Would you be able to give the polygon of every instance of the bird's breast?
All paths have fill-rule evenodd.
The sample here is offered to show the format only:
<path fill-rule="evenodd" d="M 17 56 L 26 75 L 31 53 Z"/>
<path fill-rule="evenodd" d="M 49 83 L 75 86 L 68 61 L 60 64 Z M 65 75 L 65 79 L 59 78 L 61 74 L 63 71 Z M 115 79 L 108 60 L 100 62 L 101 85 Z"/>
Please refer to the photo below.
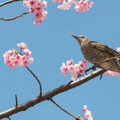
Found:
<path fill-rule="evenodd" d="M 94 64 L 98 64 L 96 63 L 103 61 L 105 58 L 104 52 L 95 48 L 92 47 L 86 44 L 86 45 L 81 46 L 81 50 L 85 58 L 90 62 Z"/>

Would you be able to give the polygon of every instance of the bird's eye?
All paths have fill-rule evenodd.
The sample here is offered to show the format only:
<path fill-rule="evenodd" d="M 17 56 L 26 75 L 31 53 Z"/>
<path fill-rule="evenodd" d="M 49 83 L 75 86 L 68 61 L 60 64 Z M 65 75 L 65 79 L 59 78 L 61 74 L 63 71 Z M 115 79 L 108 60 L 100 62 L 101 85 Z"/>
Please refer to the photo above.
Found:
<path fill-rule="evenodd" d="M 84 38 L 84 36 L 82 36 L 80 37 Z"/>

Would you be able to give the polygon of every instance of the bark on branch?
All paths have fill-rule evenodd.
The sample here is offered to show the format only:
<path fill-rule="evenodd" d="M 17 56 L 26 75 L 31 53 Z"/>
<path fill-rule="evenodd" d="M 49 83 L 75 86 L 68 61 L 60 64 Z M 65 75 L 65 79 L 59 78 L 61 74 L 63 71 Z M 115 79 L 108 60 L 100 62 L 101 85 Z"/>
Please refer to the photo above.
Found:
<path fill-rule="evenodd" d="M 1 7 L 5 5 L 13 2 L 21 1 L 23 0 L 8 0 L 10 1 L 5 1 L 5 2 L 0 4 L 0 8 Z"/>
<path fill-rule="evenodd" d="M 59 105 L 52 99 L 50 99 L 50 101 L 63 111 L 74 118 L 75 119 L 77 119 L 77 117 L 76 117 L 72 114 Z"/>
<path fill-rule="evenodd" d="M 8 117 L 16 113 L 27 110 L 29 108 L 43 101 L 48 100 L 49 100 L 56 95 L 57 95 L 68 90 L 76 87 L 96 77 L 99 75 L 103 74 L 105 71 L 106 70 L 100 69 L 97 70 L 89 74 L 84 77 L 77 80 L 73 82 L 71 82 L 67 84 L 65 84 L 48 92 L 44 94 L 40 97 L 38 96 L 35 98 L 31 100 L 27 101 L 27 102 L 17 106 L 18 107 L 14 107 L 0 113 L 0 119 L 6 118 L 10 118 Z"/>
<path fill-rule="evenodd" d="M 25 12 L 15 17 L 11 18 L 0 18 L 0 20 L 9 21 L 14 20 L 18 18 L 23 16 L 24 15 L 28 14 L 30 12 Z"/>

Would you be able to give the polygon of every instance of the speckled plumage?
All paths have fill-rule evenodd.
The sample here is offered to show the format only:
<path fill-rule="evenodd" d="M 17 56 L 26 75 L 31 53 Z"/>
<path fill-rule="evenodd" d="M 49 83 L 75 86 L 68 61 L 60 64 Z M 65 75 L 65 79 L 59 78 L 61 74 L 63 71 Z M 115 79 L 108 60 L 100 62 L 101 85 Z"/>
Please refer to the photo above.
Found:
<path fill-rule="evenodd" d="M 105 45 L 94 41 L 90 41 L 87 37 L 83 36 L 77 36 L 71 35 L 75 38 L 76 38 L 81 48 L 81 50 L 85 58 L 86 59 L 93 64 L 98 67 L 102 68 L 106 70 L 110 70 L 115 71 L 120 73 L 120 64 L 119 62 L 120 54 L 116 51 L 109 47 Z"/>

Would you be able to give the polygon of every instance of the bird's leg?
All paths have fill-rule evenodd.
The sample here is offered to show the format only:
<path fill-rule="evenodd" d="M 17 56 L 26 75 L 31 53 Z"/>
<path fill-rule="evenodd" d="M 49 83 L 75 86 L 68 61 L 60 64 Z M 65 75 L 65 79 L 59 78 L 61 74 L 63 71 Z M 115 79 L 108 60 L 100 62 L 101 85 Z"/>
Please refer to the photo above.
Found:
<path fill-rule="evenodd" d="M 111 57 L 113 58 L 107 58 L 102 62 L 101 62 L 98 64 L 95 65 L 98 66 L 102 63 L 107 62 L 109 62 L 111 60 L 115 59 L 115 57 Z M 103 72 L 100 76 L 100 81 L 102 78 Z"/>
<path fill-rule="evenodd" d="M 93 67 L 92 65 L 92 70 L 94 70 L 95 72 L 96 68 L 96 65 L 94 65 Z"/>
<path fill-rule="evenodd" d="M 102 78 L 103 74 L 104 73 L 100 74 L 100 81 Z"/>
<path fill-rule="evenodd" d="M 85 69 L 85 73 L 86 75 L 88 71 L 92 70 L 96 70 L 96 65 L 95 65 L 91 67 L 86 70 Z"/>

